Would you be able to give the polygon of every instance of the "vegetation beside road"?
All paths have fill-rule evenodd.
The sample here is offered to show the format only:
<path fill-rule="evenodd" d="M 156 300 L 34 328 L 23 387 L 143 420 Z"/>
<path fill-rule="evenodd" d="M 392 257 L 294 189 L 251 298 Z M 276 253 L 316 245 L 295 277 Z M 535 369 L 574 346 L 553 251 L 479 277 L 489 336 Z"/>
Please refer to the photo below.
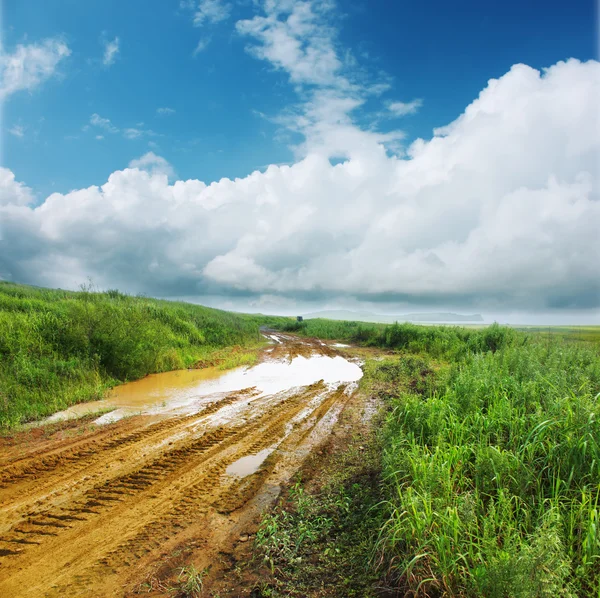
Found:
<path fill-rule="evenodd" d="M 345 583 L 347 588 L 360 588 L 365 596 L 385 588 L 393 595 L 428 596 L 471 596 L 536 598 L 543 596 L 600 596 L 600 346 L 593 342 L 572 342 L 572 338 L 525 333 L 497 326 L 476 330 L 448 327 L 423 327 L 410 324 L 383 326 L 343 322 L 309 321 L 304 325 L 291 324 L 303 333 L 386 349 L 384 360 L 367 360 L 361 389 L 382 401 L 385 420 L 365 450 L 380 454 L 369 462 L 380 464 L 371 489 L 343 483 L 345 503 L 356 505 L 365 492 L 383 497 L 366 518 L 358 507 L 326 541 L 337 546 L 360 546 L 362 562 L 378 569 L 378 581 L 370 580 L 365 567 L 354 566 Z M 338 520 L 343 513 L 343 506 L 331 507 L 330 500 L 319 493 L 307 496 L 296 486 L 287 509 L 266 516 L 257 549 L 270 560 L 275 549 L 300 542 L 305 553 L 311 553 L 311 540 L 304 531 L 317 529 L 323 520 Z M 315 566 L 292 561 L 280 563 L 279 577 L 310 578 Z M 336 565 L 334 558 L 328 570 L 318 573 L 323 581 L 348 568 Z M 369 529 L 353 524 L 352 515 L 368 522 Z M 280 596 L 275 582 L 264 595 Z M 316 590 L 305 595 L 321 596 Z"/>
<path fill-rule="evenodd" d="M 79 292 L 46 289 L 0 282 L 0 428 L 11 428 L 25 422 L 38 419 L 76 403 L 101 398 L 107 388 L 121 382 L 137 379 L 151 373 L 200 365 L 217 365 L 224 368 L 253 362 L 254 356 L 247 349 L 260 345 L 259 325 L 283 319 L 237 314 L 186 303 L 127 296 L 115 290 L 97 292 L 88 287 Z"/>
<path fill-rule="evenodd" d="M 114 290 L 101 293 L 88 288 L 76 293 L 0 283 L 0 426 L 7 429 L 86 400 L 100 398 L 109 386 L 151 373 L 180 368 L 211 365 L 224 368 L 254 363 L 261 325 L 358 346 L 346 350 L 367 357 L 360 392 L 377 398 L 382 407 L 375 427 L 327 458 L 319 483 L 295 481 L 280 506 L 265 516 L 255 544 L 259 565 L 270 576 L 254 596 L 290 595 L 290 585 L 306 596 L 374 596 L 384 588 L 394 595 L 491 597 L 600 596 L 600 347 L 597 327 L 525 330 L 496 326 L 473 328 L 403 324 L 385 325 L 323 320 L 294 321 L 290 319 L 230 313 L 189 304 L 126 296 Z"/>

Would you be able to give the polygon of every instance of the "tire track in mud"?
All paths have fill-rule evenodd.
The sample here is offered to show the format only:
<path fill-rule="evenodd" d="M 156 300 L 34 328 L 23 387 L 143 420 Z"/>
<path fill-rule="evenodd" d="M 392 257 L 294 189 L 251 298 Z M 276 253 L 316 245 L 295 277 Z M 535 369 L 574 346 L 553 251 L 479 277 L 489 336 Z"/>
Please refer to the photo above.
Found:
<path fill-rule="evenodd" d="M 135 471 L 115 477 L 93 487 L 85 492 L 83 498 L 59 507 L 31 514 L 23 521 L 16 524 L 9 533 L 0 538 L 0 554 L 8 555 L 11 549 L 6 544 L 39 545 L 47 537 L 54 535 L 62 529 L 72 527 L 62 522 L 82 520 L 73 517 L 73 513 L 89 515 L 99 514 L 115 502 L 120 502 L 162 481 L 180 467 L 185 467 L 187 460 L 194 459 L 193 465 L 203 464 L 202 454 L 219 444 L 219 451 L 227 446 L 234 435 L 249 434 L 262 425 L 264 420 L 272 417 L 273 413 L 268 411 L 254 424 L 226 428 L 221 427 L 205 432 L 198 438 L 187 439 L 184 444 L 166 451 Z M 202 413 L 216 413 L 219 409 L 240 399 L 232 395 Z M 189 422 L 191 418 L 185 418 L 184 425 Z"/>
<path fill-rule="evenodd" d="M 32 478 L 39 484 L 41 475 L 52 474 L 57 468 L 61 467 L 61 473 L 68 475 L 73 469 L 86 467 L 93 462 L 107 458 L 107 451 L 118 450 L 139 442 L 146 442 L 153 437 L 193 422 L 215 412 L 222 407 L 240 399 L 241 392 L 233 393 L 222 399 L 210 403 L 194 414 L 176 417 L 150 424 L 144 428 L 127 434 L 119 433 L 118 429 L 106 431 L 100 430 L 92 437 L 78 442 L 76 446 L 65 447 L 49 454 L 32 454 L 5 464 L 0 475 L 0 490 L 6 489 L 12 484 L 19 483 Z"/>
<path fill-rule="evenodd" d="M 90 574 L 82 577 L 78 583 L 97 578 L 101 570 L 103 575 L 149 553 L 212 507 L 224 512 L 238 507 L 251 497 L 262 476 L 255 476 L 249 485 L 245 480 L 239 482 L 234 478 L 221 485 L 227 466 L 243 456 L 256 453 L 281 441 L 286 435 L 286 426 L 319 391 L 324 399 L 318 404 L 335 402 L 337 393 L 325 391 L 321 384 L 290 397 L 282 397 L 253 421 L 230 428 L 218 427 L 151 461 L 134 472 L 109 480 L 90 489 L 81 500 L 35 514 L 16 526 L 1 539 L 0 548 L 2 556 L 18 558 L 31 549 L 44 550 L 45 544 L 51 550 L 63 535 L 70 536 L 76 527 L 98 527 L 102 518 L 130 519 L 126 503 L 143 501 L 145 491 L 161 494 L 151 510 L 160 514 L 147 522 L 137 522 L 136 527 L 140 529 L 129 539 L 97 558 Z M 174 495 L 172 486 L 174 479 L 181 482 L 184 477 L 184 490 Z M 230 503 L 234 496 L 238 504 L 227 507 L 224 503 Z M 122 513 L 112 514 L 117 507 Z M 64 589 L 75 582 L 71 579 Z M 238 494 L 244 486 L 246 492 Z"/>
<path fill-rule="evenodd" d="M 286 430 L 289 422 L 305 408 L 304 399 L 314 397 L 314 390 L 294 398 L 294 413 L 284 412 L 282 416 L 262 427 L 257 428 L 253 442 L 241 447 L 226 456 L 218 456 L 207 465 L 205 471 L 159 517 L 149 523 L 137 534 L 97 561 L 92 568 L 81 578 L 79 588 L 86 591 L 93 580 L 117 573 L 118 567 L 130 566 L 193 524 L 212 511 L 225 515 L 241 508 L 255 496 L 281 460 L 281 454 L 299 445 L 332 410 L 340 410 L 350 396 L 346 391 L 346 384 L 337 389 L 321 391 L 313 411 L 297 423 L 299 429 Z M 225 476 L 227 466 L 244 456 L 255 454 L 278 443 L 278 448 L 268 456 L 256 472 L 243 478 Z M 270 417 L 277 416 L 271 412 Z"/>
<path fill-rule="evenodd" d="M 119 471 L 112 470 L 80 479 L 78 493 L 69 490 L 57 501 L 52 494 L 30 501 L 26 512 L 0 538 L 0 594 L 19 596 L 32 595 L 123 595 L 123 579 L 130 577 L 133 564 L 137 572 L 141 564 L 154 562 L 166 545 L 170 545 L 200 522 L 200 536 L 209 534 L 210 522 L 242 508 L 260 493 L 269 477 L 286 462 L 290 474 L 299 466 L 298 448 L 333 412 L 339 412 L 349 396 L 347 383 L 330 389 L 322 382 L 264 397 L 248 388 L 209 404 L 200 412 L 189 416 L 177 417 L 120 434 L 115 431 L 67 448 L 62 460 L 54 461 L 60 453 L 36 465 L 34 456 L 28 456 L 26 462 L 16 463 L 4 478 L 5 485 L 19 487 L 23 482 L 22 473 L 30 481 L 37 482 L 36 475 L 45 484 L 86 474 L 90 467 L 108 459 L 114 460 L 138 449 L 138 461 L 125 463 Z M 241 478 L 226 475 L 227 467 L 241 458 L 271 447 L 275 448 L 255 473 Z M 248 415 L 245 411 L 228 411 L 228 406 L 236 402 L 248 406 L 249 417 L 241 417 L 234 422 L 222 421 L 221 408 L 233 415 Z M 139 454 L 150 441 L 163 443 L 153 454 Z"/>

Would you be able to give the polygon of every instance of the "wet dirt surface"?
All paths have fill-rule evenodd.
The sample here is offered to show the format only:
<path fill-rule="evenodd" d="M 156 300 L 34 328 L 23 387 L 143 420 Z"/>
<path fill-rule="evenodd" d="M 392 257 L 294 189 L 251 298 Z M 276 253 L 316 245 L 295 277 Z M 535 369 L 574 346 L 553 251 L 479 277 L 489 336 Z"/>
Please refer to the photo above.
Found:
<path fill-rule="evenodd" d="M 151 579 L 182 546 L 194 547 L 194 564 L 199 568 L 209 567 L 234 546 L 250 523 L 276 499 L 281 485 L 287 483 L 310 453 L 328 437 L 339 415 L 355 391 L 361 372 L 357 365 L 341 358 L 336 349 L 319 341 L 274 333 L 273 345 L 263 352 L 263 361 L 256 367 L 197 378 L 184 372 L 176 385 L 166 378 L 161 391 L 148 388 L 148 378 L 144 380 L 146 396 L 135 384 L 122 386 L 117 411 L 135 408 L 143 414 L 115 421 L 105 418 L 90 426 L 90 420 L 54 433 L 26 434 L 0 446 L 0 596 L 125 596 L 140 592 L 145 580 Z M 123 392 L 126 386 L 133 399 L 128 403 Z"/>

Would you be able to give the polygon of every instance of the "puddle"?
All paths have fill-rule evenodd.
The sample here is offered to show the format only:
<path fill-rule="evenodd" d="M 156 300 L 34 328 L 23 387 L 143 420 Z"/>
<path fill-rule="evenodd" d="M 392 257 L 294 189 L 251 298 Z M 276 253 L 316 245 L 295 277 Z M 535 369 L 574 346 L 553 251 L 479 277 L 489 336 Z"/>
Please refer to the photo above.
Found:
<path fill-rule="evenodd" d="M 103 400 L 79 404 L 48 418 L 46 422 L 77 417 L 102 410 L 112 410 L 97 419 L 94 423 L 103 424 L 116 421 L 128 415 L 143 414 L 155 415 L 164 414 L 193 414 L 203 405 L 214 400 L 215 396 L 255 387 L 254 398 L 277 393 L 296 387 L 306 386 L 322 380 L 329 385 L 359 381 L 363 374 L 360 366 L 339 356 L 314 355 L 309 357 L 298 356 L 290 360 L 266 361 L 250 368 L 243 367 L 225 372 L 216 368 L 207 368 L 199 370 L 183 370 L 150 375 L 143 379 L 116 387 Z"/>
<path fill-rule="evenodd" d="M 274 447 L 269 447 L 253 455 L 249 455 L 241 458 L 228 466 L 226 470 L 226 475 L 242 478 L 246 477 L 256 472 L 261 466 L 269 455 L 274 451 Z"/>
<path fill-rule="evenodd" d="M 157 374 L 152 374 L 142 379 L 132 382 L 117 386 L 108 392 L 105 399 L 77 404 L 63 411 L 57 412 L 43 422 L 51 422 L 79 417 L 100 411 L 113 410 L 99 418 L 95 423 L 105 423 L 130 415 L 138 413 L 148 413 L 150 409 L 159 409 L 173 403 L 184 402 L 197 396 L 196 389 L 207 381 L 216 380 L 223 376 L 224 372 L 215 367 L 187 370 L 179 370 Z"/>

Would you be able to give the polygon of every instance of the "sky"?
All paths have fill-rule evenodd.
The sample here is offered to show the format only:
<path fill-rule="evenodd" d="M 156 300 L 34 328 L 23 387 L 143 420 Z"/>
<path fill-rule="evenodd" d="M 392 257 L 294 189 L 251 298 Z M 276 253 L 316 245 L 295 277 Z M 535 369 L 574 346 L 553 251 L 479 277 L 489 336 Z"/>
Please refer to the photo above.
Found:
<path fill-rule="evenodd" d="M 593 0 L 484 3 L 469 0 L 409 2 L 309 0 L 166 0 L 161 2 L 97 0 L 3 0 L 0 64 L 0 279 L 74 290 L 90 279 L 96 286 L 168 298 L 181 298 L 226 309 L 291 314 L 335 308 L 390 313 L 457 311 L 515 323 L 600 323 L 600 64 L 598 60 L 598 13 Z"/>

